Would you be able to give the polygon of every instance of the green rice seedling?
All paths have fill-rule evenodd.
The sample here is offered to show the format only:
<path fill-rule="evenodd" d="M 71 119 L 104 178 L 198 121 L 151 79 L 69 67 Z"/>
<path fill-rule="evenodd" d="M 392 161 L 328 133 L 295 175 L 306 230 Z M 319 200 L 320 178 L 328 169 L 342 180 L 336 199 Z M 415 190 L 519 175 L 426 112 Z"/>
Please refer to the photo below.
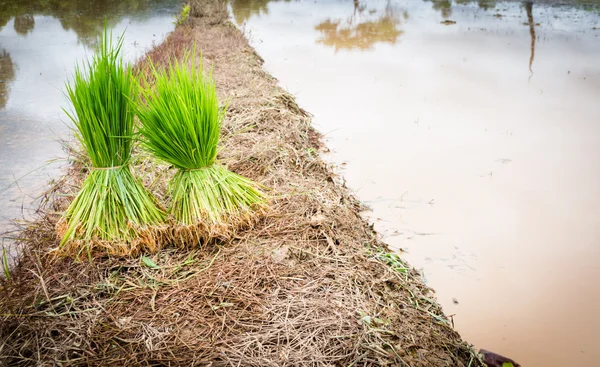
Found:
<path fill-rule="evenodd" d="M 216 162 L 221 125 L 226 109 L 220 108 L 212 75 L 204 75 L 201 62 L 196 68 L 196 57 L 188 53 L 179 61 L 171 61 L 169 68 L 159 70 L 153 66 L 153 87 L 146 82 L 141 94 L 144 102 L 139 104 L 138 115 L 142 124 L 140 128 L 145 148 L 156 157 L 172 165 L 178 169 L 169 184 L 171 200 L 169 212 L 176 222 L 174 238 L 184 243 L 196 243 L 200 240 L 215 237 L 227 238 L 232 230 L 251 221 L 266 207 L 266 197 L 257 184 L 248 179 L 234 173 Z"/>
<path fill-rule="evenodd" d="M 10 269 L 9 265 L 8 256 L 6 248 L 3 247 L 2 250 L 3 254 L 2 259 L 2 264 L 4 275 L 6 280 L 10 281 Z"/>
<path fill-rule="evenodd" d="M 74 113 L 66 112 L 77 128 L 77 137 L 89 156 L 92 167 L 79 192 L 64 214 L 58 225 L 58 234 L 62 239 L 57 250 L 60 254 L 80 256 L 84 251 L 90 254 L 96 248 L 115 255 L 131 255 L 142 249 L 154 251 L 160 242 L 158 237 L 160 233 L 158 225 L 164 220 L 164 213 L 158 209 L 154 200 L 132 173 L 129 165 L 134 132 L 135 99 L 138 95 L 137 84 L 131 75 L 131 68 L 124 66 L 120 55 L 123 39 L 122 35 L 114 45 L 112 37 L 105 31 L 92 61 L 76 68 L 73 80 L 67 86 L 67 94 L 73 106 Z"/>

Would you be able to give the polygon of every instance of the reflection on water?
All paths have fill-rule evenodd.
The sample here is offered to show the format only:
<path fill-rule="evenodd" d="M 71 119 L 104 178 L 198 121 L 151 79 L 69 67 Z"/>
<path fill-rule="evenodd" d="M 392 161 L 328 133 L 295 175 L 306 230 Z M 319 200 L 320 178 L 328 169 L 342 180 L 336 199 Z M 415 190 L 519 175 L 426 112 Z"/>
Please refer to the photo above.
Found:
<path fill-rule="evenodd" d="M 496 8 L 497 2 L 493 0 L 455 0 L 454 2 L 449 0 L 424 0 L 432 3 L 432 9 L 439 11 L 443 18 L 448 18 L 452 16 L 452 10 L 453 4 L 458 5 L 465 5 L 476 4 L 478 8 L 485 11 Z"/>
<path fill-rule="evenodd" d="M 426 1 L 431 1 L 433 5 L 432 4 L 433 9 L 439 11 L 444 18 L 448 18 L 451 17 L 452 13 L 452 2 L 448 0 L 428 0 Z"/>
<path fill-rule="evenodd" d="M 14 21 L 14 28 L 17 33 L 21 35 L 26 35 L 34 29 L 35 24 L 35 20 L 33 14 L 25 14 L 23 15 L 15 16 Z"/>
<path fill-rule="evenodd" d="M 268 14 L 268 5 L 272 0 L 229 0 L 229 4 L 230 4 L 233 10 L 233 15 L 235 20 L 237 24 L 242 24 L 254 15 Z M 288 2 L 292 0 L 290 0 L 283 0 Z"/>
<path fill-rule="evenodd" d="M 5 49 L 1 49 L 0 54 L 0 110 L 4 108 L 6 104 L 8 99 L 10 83 L 14 80 L 15 74 L 15 68 L 9 53 Z"/>
<path fill-rule="evenodd" d="M 60 162 L 47 164 L 58 157 L 64 156 L 58 139 L 69 139 L 71 124 L 60 108 L 70 106 L 64 95 L 64 85 L 74 69 L 76 63 L 86 59 L 93 51 L 93 47 L 105 24 L 119 34 L 126 30 L 123 52 L 126 61 L 132 62 L 154 43 L 159 42 L 173 26 L 174 15 L 180 10 L 181 0 L 32 0 L 0 1 L 0 246 L 5 242 L 2 233 L 10 229 L 9 221 L 30 217 L 36 206 L 35 200 L 45 191 L 47 182 L 58 174 Z"/>
<path fill-rule="evenodd" d="M 234 14 L 245 14 L 245 27 L 269 71 L 298 98 L 299 103 L 314 114 L 314 123 L 328 137 L 333 159 L 346 163 L 343 172 L 349 186 L 373 209 L 369 216 L 392 247 L 405 249 L 404 257 L 422 272 L 462 335 L 477 346 L 510 356 L 525 366 L 595 366 L 600 358 L 600 325 L 596 315 L 600 305 L 600 115 L 598 104 L 600 89 L 600 16 L 591 3 L 581 6 L 522 2 L 377 0 L 353 2 L 332 0 L 263 3 L 260 12 L 249 13 L 239 1 L 231 9 Z M 380 38 L 367 44 L 379 28 L 357 31 L 359 25 L 387 17 L 400 33 L 393 42 Z M 439 23 L 445 16 L 456 23 L 450 27 Z M 338 43 L 324 41 L 329 32 Z"/>
<path fill-rule="evenodd" d="M 531 52 L 529 62 L 529 71 L 533 74 L 532 66 L 535 54 L 535 24 L 533 18 L 533 2 L 529 1 L 525 3 L 525 7 L 527 14 L 531 40 Z"/>
<path fill-rule="evenodd" d="M 494 0 L 422 0 L 424 1 L 432 3 L 432 8 L 440 13 L 444 19 L 450 18 L 453 14 L 452 10 L 454 6 L 462 6 L 474 4 L 480 9 L 485 11 L 498 9 L 498 2 Z M 600 12 L 600 1 L 596 0 L 539 0 L 535 2 L 540 5 L 551 7 L 567 6 L 576 5 L 580 9 L 586 11 Z M 533 1 L 523 1 L 524 6 L 530 10 L 533 4 Z M 510 2 L 521 3 L 519 0 L 507 0 Z M 502 2 L 502 4 L 506 4 L 508 2 Z M 500 15 L 498 12 L 496 15 Z"/>
<path fill-rule="evenodd" d="M 343 49 L 358 49 L 365 50 L 370 49 L 375 43 L 383 43 L 394 44 L 403 32 L 397 28 L 400 24 L 400 15 L 398 9 L 393 6 L 391 1 L 388 1 L 382 15 L 376 15 L 374 21 L 372 15 L 378 13 L 375 11 L 366 12 L 367 4 L 362 4 L 358 1 L 354 1 L 354 9 L 352 15 L 344 20 L 339 19 L 333 20 L 329 18 L 315 26 L 315 30 L 319 31 L 323 36 L 316 41 L 327 46 L 334 47 L 336 51 Z M 408 13 L 403 12 L 404 19 L 408 19 Z"/>
<path fill-rule="evenodd" d="M 59 20 L 62 27 L 65 31 L 73 30 L 77 35 L 80 41 L 89 45 L 93 44 L 102 30 L 105 20 L 109 27 L 113 27 L 124 17 L 139 19 L 147 18 L 162 8 L 173 10 L 180 2 L 172 0 L 58 0 L 21 0 L 17 1 L 5 1 L 0 4 L 0 30 L 14 17 L 13 27 L 16 33 L 24 36 L 35 28 L 35 16 L 49 16 Z"/>
<path fill-rule="evenodd" d="M 452 11 L 453 1 L 447 0 L 424 0 L 432 3 L 432 9 L 439 11 L 443 18 L 448 18 L 452 16 Z M 455 0 L 453 4 L 459 5 L 463 5 L 476 4 L 480 9 L 484 10 L 494 9 L 496 6 L 496 1 L 492 0 Z"/>

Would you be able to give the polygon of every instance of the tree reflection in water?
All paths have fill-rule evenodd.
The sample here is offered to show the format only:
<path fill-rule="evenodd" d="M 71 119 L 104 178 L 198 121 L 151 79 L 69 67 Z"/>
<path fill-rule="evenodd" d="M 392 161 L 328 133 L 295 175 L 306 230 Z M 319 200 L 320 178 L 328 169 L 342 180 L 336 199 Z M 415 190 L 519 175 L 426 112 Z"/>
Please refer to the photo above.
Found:
<path fill-rule="evenodd" d="M 3 48 L 0 52 L 0 110 L 6 106 L 8 100 L 9 92 L 9 87 L 10 83 L 14 80 L 15 76 L 15 68 L 12 60 L 9 53 L 5 50 Z"/>
<path fill-rule="evenodd" d="M 427 0 L 432 2 L 432 6 L 434 10 L 440 11 L 442 17 L 446 19 L 451 17 L 452 15 L 452 2 L 448 0 Z"/>
<path fill-rule="evenodd" d="M 233 16 L 237 24 L 241 25 L 254 15 L 268 14 L 268 4 L 273 0 L 229 0 L 229 4 L 231 5 Z"/>
<path fill-rule="evenodd" d="M 35 25 L 35 20 L 33 14 L 26 14 L 22 15 L 15 16 L 14 23 L 14 28 L 17 33 L 21 35 L 26 35 L 34 29 Z"/>
<path fill-rule="evenodd" d="M 439 11 L 444 19 L 449 19 L 452 15 L 452 5 L 465 5 L 473 3 L 476 3 L 479 8 L 486 11 L 492 9 L 496 7 L 496 0 L 453 0 L 455 1 L 447 0 L 423 0 L 432 3 L 432 8 L 437 11 Z"/>
<path fill-rule="evenodd" d="M 330 18 L 322 22 L 314 28 L 323 35 L 317 41 L 318 43 L 332 47 L 336 50 L 349 50 L 354 49 L 367 50 L 373 47 L 377 43 L 382 43 L 395 44 L 400 36 L 403 34 L 403 30 L 398 29 L 401 24 L 401 16 L 404 20 L 408 19 L 408 12 L 402 12 L 388 1 L 383 11 L 383 14 L 378 15 L 378 11 L 374 10 L 366 11 L 366 5 L 354 0 L 354 12 L 345 20 L 338 19 L 334 20 Z"/>
<path fill-rule="evenodd" d="M 50 16 L 58 19 L 65 30 L 71 30 L 75 32 L 81 42 L 87 45 L 93 45 L 103 29 L 106 22 L 110 29 L 125 17 L 140 19 L 150 16 L 153 10 L 162 6 L 174 7 L 182 1 L 178 0 L 19 0 L 17 1 L 0 1 L 0 31 L 14 17 L 14 30 L 21 35 L 25 35 L 31 32 L 35 26 L 34 16 Z"/>

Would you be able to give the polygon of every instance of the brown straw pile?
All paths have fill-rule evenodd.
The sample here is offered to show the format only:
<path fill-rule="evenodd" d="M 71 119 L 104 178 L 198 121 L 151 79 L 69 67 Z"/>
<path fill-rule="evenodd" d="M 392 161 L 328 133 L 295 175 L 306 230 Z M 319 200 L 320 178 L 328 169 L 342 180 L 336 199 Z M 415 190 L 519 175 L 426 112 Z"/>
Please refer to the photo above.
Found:
<path fill-rule="evenodd" d="M 24 258 L 0 288 L 0 365 L 130 366 L 481 366 L 475 354 L 452 328 L 431 293 L 414 270 L 395 269 L 384 261 L 387 250 L 367 223 L 359 216 L 360 205 L 319 156 L 319 134 L 311 128 L 310 118 L 261 66 L 261 61 L 240 32 L 228 21 L 222 5 L 194 2 L 189 21 L 172 33 L 166 42 L 149 52 L 155 63 L 172 55 L 180 56 L 183 49 L 195 41 L 204 58 L 206 67 L 212 66 L 221 100 L 230 102 L 222 133 L 223 150 L 219 158 L 233 171 L 272 188 L 272 210 L 250 228 L 239 231 L 233 240 L 193 249 L 167 247 L 157 254 L 133 259 L 96 258 L 89 263 L 48 257 L 47 250 L 55 246 L 54 225 L 69 201 L 62 194 L 75 192 L 82 176 L 77 165 L 49 194 L 51 199 L 39 219 L 23 233 Z M 147 172 L 144 183 L 158 196 L 164 195 L 171 170 L 139 157 L 136 168 Z M 143 61 L 137 70 L 144 72 Z"/>

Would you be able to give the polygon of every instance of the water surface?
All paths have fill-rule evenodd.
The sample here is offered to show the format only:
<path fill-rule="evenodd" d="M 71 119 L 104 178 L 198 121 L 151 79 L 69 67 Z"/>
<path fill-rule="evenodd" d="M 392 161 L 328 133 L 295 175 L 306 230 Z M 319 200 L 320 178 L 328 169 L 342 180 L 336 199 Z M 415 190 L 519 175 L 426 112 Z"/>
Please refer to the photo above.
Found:
<path fill-rule="evenodd" d="M 372 208 L 369 217 L 393 248 L 405 250 L 404 257 L 422 272 L 464 338 L 477 346 L 510 356 L 525 366 L 595 366 L 600 359 L 600 322 L 597 315 L 600 305 L 600 18 L 597 3 L 545 3 L 445 1 L 296 1 L 280 2 L 236 0 L 230 3 L 234 21 L 247 33 L 271 73 L 298 98 L 300 104 L 314 114 L 314 123 L 327 137 L 333 160 L 342 166 L 348 185 Z"/>
<path fill-rule="evenodd" d="M 69 108 L 69 103 L 65 97 L 65 83 L 72 74 L 76 63 L 84 60 L 94 52 L 94 46 L 105 24 L 118 35 L 126 30 L 123 52 L 125 60 L 132 63 L 155 43 L 160 43 L 173 26 L 174 17 L 182 5 L 179 0 L 32 0 L 6 1 L 0 0 L 0 232 L 5 246 L 13 235 L 11 221 L 30 218 L 37 206 L 37 199 L 47 188 L 47 182 L 60 173 L 60 167 L 66 164 L 59 140 L 71 139 L 71 123 L 61 108 Z"/>

